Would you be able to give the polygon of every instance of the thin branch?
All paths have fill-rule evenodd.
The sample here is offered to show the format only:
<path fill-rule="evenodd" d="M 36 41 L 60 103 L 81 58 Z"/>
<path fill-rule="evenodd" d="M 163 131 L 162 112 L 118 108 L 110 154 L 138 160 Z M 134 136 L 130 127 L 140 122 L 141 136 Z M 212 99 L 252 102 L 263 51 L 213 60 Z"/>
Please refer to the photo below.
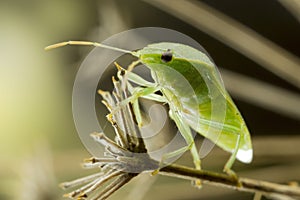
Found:
<path fill-rule="evenodd" d="M 199 170 L 178 165 L 170 165 L 160 169 L 160 174 L 165 175 L 186 179 L 190 180 L 201 179 L 206 183 L 216 185 L 221 185 L 238 191 L 251 192 L 251 193 L 260 192 L 266 195 L 284 195 L 289 196 L 300 197 L 300 188 L 298 187 L 273 183 L 265 181 L 251 179 L 245 178 L 238 178 L 237 180 L 234 178 L 225 174 L 218 173 L 209 171 Z"/>
<path fill-rule="evenodd" d="M 172 1 L 150 0 L 143 0 L 146 2 L 180 19 L 215 38 L 216 39 L 235 49 L 247 57 L 251 59 L 283 79 L 293 84 L 297 87 L 300 87 L 300 62 L 299 58 L 267 39 L 237 21 L 210 7 L 199 1 Z"/>

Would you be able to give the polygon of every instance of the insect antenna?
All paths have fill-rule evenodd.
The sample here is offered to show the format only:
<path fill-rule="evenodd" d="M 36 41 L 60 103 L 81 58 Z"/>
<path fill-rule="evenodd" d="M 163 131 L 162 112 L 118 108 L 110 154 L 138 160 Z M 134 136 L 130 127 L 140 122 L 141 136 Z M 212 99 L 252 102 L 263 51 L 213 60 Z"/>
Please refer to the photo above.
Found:
<path fill-rule="evenodd" d="M 131 54 L 132 56 L 133 54 L 133 52 L 131 51 L 119 48 L 110 46 L 103 44 L 95 42 L 85 41 L 65 41 L 67 42 L 62 42 L 47 46 L 46 48 L 45 46 L 45 50 L 48 50 L 65 46 L 70 45 L 76 45 L 87 46 L 91 46 L 100 47 L 117 51 Z"/>

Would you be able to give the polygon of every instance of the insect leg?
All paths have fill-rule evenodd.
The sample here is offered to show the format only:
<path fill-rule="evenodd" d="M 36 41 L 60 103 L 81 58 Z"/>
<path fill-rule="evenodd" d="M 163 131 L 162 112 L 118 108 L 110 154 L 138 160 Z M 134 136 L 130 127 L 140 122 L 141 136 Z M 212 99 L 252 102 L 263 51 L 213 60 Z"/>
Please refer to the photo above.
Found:
<path fill-rule="evenodd" d="M 133 98 L 133 101 L 131 101 L 133 105 L 133 110 L 135 114 L 138 125 L 140 128 L 143 124 L 142 123 L 142 116 L 140 110 L 138 101 L 138 97 L 144 97 L 152 94 L 159 89 L 155 87 L 147 87 L 149 88 L 144 88 L 136 92 L 134 92 L 133 91 L 132 96 L 136 96 L 136 98 Z"/>
<path fill-rule="evenodd" d="M 167 103 L 167 101 L 165 97 L 164 96 L 153 93 L 150 94 L 142 96 L 141 97 L 145 99 L 151 100 L 163 103 Z M 135 91 L 136 89 L 137 91 L 137 87 L 133 87 L 129 82 L 127 82 L 127 86 L 130 93 L 134 93 Z M 155 85 L 152 86 L 155 87 Z"/>
<path fill-rule="evenodd" d="M 129 103 L 132 103 L 135 115 L 139 126 L 142 126 L 142 122 L 141 119 L 142 119 L 140 111 L 138 104 L 138 98 L 141 97 L 147 96 L 154 93 L 160 89 L 156 87 L 147 87 L 145 88 L 135 88 L 137 89 L 133 91 L 131 96 L 125 99 L 119 103 L 117 108 L 113 110 L 112 111 L 113 114 L 121 108 L 125 106 Z"/>
<path fill-rule="evenodd" d="M 241 136 L 239 135 L 237 135 L 237 140 L 235 148 L 233 152 L 232 153 L 232 154 L 229 159 L 226 163 L 224 167 L 223 171 L 234 178 L 234 179 L 238 180 L 238 178 L 236 174 L 232 169 L 231 171 L 231 168 L 236 158 L 237 152 L 238 152 L 241 140 Z"/>
<path fill-rule="evenodd" d="M 172 109 L 170 109 L 169 114 L 170 112 L 170 117 L 174 120 L 178 128 L 188 145 L 189 146 L 187 146 L 190 151 L 193 158 L 193 161 L 196 169 L 200 170 L 201 168 L 201 163 L 197 149 L 195 143 L 190 127 L 186 124 L 177 112 Z M 197 180 L 192 182 L 194 186 L 201 187 L 201 181 L 199 180 Z"/>
<path fill-rule="evenodd" d="M 191 149 L 191 144 L 186 146 L 185 146 L 178 149 L 172 152 L 167 153 L 163 155 L 159 164 L 159 168 L 158 169 L 153 171 L 152 174 L 153 175 L 155 175 L 159 173 L 159 169 L 165 166 L 165 164 L 169 164 L 167 163 L 166 163 L 168 159 L 176 157 L 184 153 L 190 149 Z"/>
<path fill-rule="evenodd" d="M 187 145 L 189 146 L 185 146 L 174 151 L 169 153 L 164 154 L 161 159 L 159 166 L 159 168 L 163 167 L 163 166 L 168 163 L 164 163 L 167 162 L 168 159 L 173 158 L 182 154 L 189 150 L 191 147 L 191 145 Z M 156 174 L 155 172 L 152 174 Z"/>
<path fill-rule="evenodd" d="M 171 117 L 175 122 L 179 130 L 187 143 L 192 155 L 194 163 L 196 167 L 196 169 L 200 169 L 200 160 L 198 152 L 195 144 L 194 139 L 192 135 L 190 127 L 187 125 L 186 124 L 176 111 L 175 112 L 172 108 L 170 111 L 170 115 Z"/>
<path fill-rule="evenodd" d="M 143 125 L 142 115 L 140 110 L 139 103 L 138 99 L 137 99 L 132 103 L 132 107 L 134 115 L 136 119 L 136 121 L 139 127 L 142 127 Z"/>
<path fill-rule="evenodd" d="M 128 70 L 126 70 L 120 66 L 117 62 L 114 63 L 118 70 L 118 77 L 121 81 L 124 86 L 128 88 L 129 91 L 132 95 L 119 104 L 121 106 L 130 102 L 132 103 L 133 112 L 134 112 L 136 119 L 137 122 L 140 127 L 142 126 L 142 118 L 139 106 L 138 99 L 140 97 L 161 102 L 166 102 L 165 98 L 159 95 L 153 94 L 156 93 L 154 92 L 159 90 L 159 89 L 155 83 L 152 83 L 144 79 L 138 75 L 130 71 L 134 68 L 133 67 L 135 66 L 140 62 L 138 61 L 134 61 L 128 68 Z M 130 81 L 140 86 L 142 86 L 145 88 L 139 87 L 134 87 L 128 82 Z"/>
<path fill-rule="evenodd" d="M 135 99 L 132 103 L 133 112 L 134 112 L 136 119 L 137 122 L 140 127 L 142 126 L 142 117 L 139 106 L 139 102 L 138 99 Z M 160 95 L 156 94 L 153 92 L 154 93 L 150 93 L 146 94 L 145 92 L 142 96 L 139 97 L 146 99 L 155 101 L 163 103 L 165 103 L 167 102 L 165 98 L 166 97 L 164 97 Z M 135 87 L 135 89 L 127 80 L 127 82 L 126 84 L 128 89 L 131 94 L 135 94 L 138 88 L 139 87 Z M 159 90 L 158 88 L 157 90 Z"/>
<path fill-rule="evenodd" d="M 126 79 L 138 85 L 146 87 L 154 87 L 157 85 L 154 83 L 150 82 L 146 80 L 140 76 L 136 74 L 131 71 L 133 69 L 129 69 L 127 70 L 123 68 L 116 62 L 114 63 L 118 70 L 118 78 L 122 80 L 125 75 L 125 82 L 128 83 L 126 80 Z"/>
<path fill-rule="evenodd" d="M 162 167 L 165 161 L 171 158 L 173 158 L 179 155 L 180 155 L 190 149 L 193 159 L 196 169 L 201 169 L 201 162 L 199 156 L 190 128 L 185 124 L 180 116 L 175 111 L 171 109 L 169 112 L 170 116 L 175 122 L 179 130 L 187 143 L 187 146 L 181 148 L 175 151 L 168 153 L 164 155 L 163 156 L 160 163 L 160 167 Z M 201 181 L 199 180 L 197 180 L 192 182 L 194 186 L 201 187 Z M 155 171 L 151 173 L 154 174 L 158 173 L 159 170 L 155 170 Z"/>
<path fill-rule="evenodd" d="M 128 80 L 138 85 L 146 87 L 152 87 L 156 86 L 156 83 L 153 83 L 146 80 L 137 74 L 134 74 L 136 73 L 126 71 L 126 72 L 128 75 Z"/>

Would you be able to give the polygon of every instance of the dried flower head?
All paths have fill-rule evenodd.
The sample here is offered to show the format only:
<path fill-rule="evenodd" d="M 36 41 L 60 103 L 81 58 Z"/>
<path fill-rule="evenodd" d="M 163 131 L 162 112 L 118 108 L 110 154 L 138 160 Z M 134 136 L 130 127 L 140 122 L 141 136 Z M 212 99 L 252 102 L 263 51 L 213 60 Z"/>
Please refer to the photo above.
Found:
<path fill-rule="evenodd" d="M 62 183 L 61 186 L 65 189 L 81 185 L 84 185 L 73 192 L 63 195 L 66 197 L 80 199 L 102 200 L 107 198 L 116 191 L 140 173 L 144 171 L 154 170 L 159 167 L 159 163 L 156 161 L 150 158 L 139 130 L 135 123 L 135 117 L 133 113 L 129 102 L 124 104 L 125 100 L 130 96 L 127 86 L 131 87 L 124 76 L 127 72 L 116 63 L 115 63 L 118 69 L 118 74 L 117 79 L 113 77 L 114 91 L 112 93 L 100 90 L 98 92 L 103 98 L 102 102 L 110 112 L 107 116 L 108 120 L 114 128 L 116 134 L 115 141 L 112 140 L 103 133 L 92 133 L 91 135 L 94 140 L 105 147 L 104 157 L 99 158 L 93 157 L 85 160 L 84 167 L 87 168 L 99 168 L 100 172 L 69 182 Z"/>

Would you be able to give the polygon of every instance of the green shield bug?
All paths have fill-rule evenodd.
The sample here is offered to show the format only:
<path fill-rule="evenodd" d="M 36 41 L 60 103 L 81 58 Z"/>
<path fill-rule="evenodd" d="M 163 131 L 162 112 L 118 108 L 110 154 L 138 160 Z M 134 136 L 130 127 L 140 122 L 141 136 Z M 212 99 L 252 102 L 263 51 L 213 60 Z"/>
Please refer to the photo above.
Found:
<path fill-rule="evenodd" d="M 46 49 L 50 49 L 68 45 L 90 45 L 128 53 L 139 59 L 129 66 L 125 77 L 131 82 L 133 82 L 142 87 L 132 91 L 132 96 L 122 103 L 126 104 L 130 102 L 133 104 L 133 109 L 139 126 L 142 126 L 142 119 L 138 104 L 138 98 L 141 97 L 165 103 L 169 105 L 169 115 L 173 119 L 182 135 L 187 142 L 187 146 L 165 156 L 170 157 L 175 156 L 190 149 L 194 163 L 197 169 L 200 169 L 200 158 L 191 131 L 191 129 L 211 140 L 220 147 L 226 151 L 232 153 L 223 170 L 230 175 L 235 175 L 231 168 L 236 158 L 242 162 L 249 164 L 252 160 L 253 153 L 250 134 L 244 121 L 239 111 L 224 87 L 215 65 L 205 54 L 198 50 L 186 45 L 182 44 L 166 42 L 151 44 L 137 51 L 129 51 L 93 42 L 77 41 L 69 41 L 56 44 L 46 47 Z M 154 83 L 145 80 L 131 71 L 138 63 L 141 63 L 150 69 Z M 159 90 L 162 95 L 155 94 Z"/>

